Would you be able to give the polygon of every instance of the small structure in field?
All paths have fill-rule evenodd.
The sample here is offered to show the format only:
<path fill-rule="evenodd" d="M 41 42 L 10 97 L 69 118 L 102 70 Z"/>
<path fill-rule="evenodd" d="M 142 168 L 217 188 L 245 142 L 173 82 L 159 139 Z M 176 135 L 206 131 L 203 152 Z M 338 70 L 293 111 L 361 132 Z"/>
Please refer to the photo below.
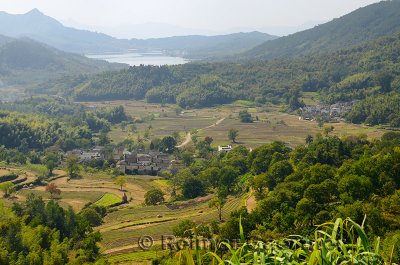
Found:
<path fill-rule="evenodd" d="M 228 152 L 232 151 L 232 145 L 228 145 L 226 146 L 218 146 L 218 151 L 221 152 Z"/>

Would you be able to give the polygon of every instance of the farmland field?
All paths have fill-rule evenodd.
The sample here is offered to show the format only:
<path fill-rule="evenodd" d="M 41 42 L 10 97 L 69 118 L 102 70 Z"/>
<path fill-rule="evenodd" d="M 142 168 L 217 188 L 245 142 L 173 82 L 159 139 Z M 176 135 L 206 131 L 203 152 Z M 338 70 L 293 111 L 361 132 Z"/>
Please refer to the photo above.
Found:
<path fill-rule="evenodd" d="M 109 193 L 106 193 L 97 201 L 93 204 L 100 206 L 107 207 L 120 203 L 121 203 L 122 200 L 120 196 L 119 198 L 117 195 Z"/>
<path fill-rule="evenodd" d="M 140 136 L 142 139 L 147 129 L 150 133 L 150 138 L 167 136 L 175 132 L 179 132 L 181 136 L 181 141 L 185 140 L 185 135 L 194 129 L 198 130 L 198 136 L 202 137 L 209 136 L 214 139 L 213 146 L 228 144 L 230 143 L 227 136 L 229 129 L 234 128 L 239 131 L 239 135 L 237 139 L 238 143 L 253 148 L 274 141 L 282 141 L 287 143 L 292 146 L 303 144 L 307 135 L 314 135 L 322 132 L 316 121 L 308 121 L 302 120 L 296 115 L 280 112 L 275 106 L 257 106 L 250 102 L 244 101 L 238 101 L 232 104 L 209 108 L 185 110 L 177 114 L 175 105 L 170 105 L 150 104 L 143 101 L 114 101 L 110 102 L 82 103 L 90 107 L 95 107 L 116 106 L 121 105 L 125 107 L 126 112 L 136 119 L 140 119 L 142 123 L 135 123 L 136 131 L 132 131 L 127 128 L 123 129 L 119 127 L 114 126 L 109 134 L 111 140 L 115 143 L 128 139 L 132 139 L 136 141 Z M 335 128 L 332 134 L 342 137 L 344 136 L 365 134 L 370 138 L 379 138 L 385 131 L 375 127 L 350 124 L 343 122 L 329 124 Z M 241 123 L 238 117 L 238 113 L 242 110 L 247 110 L 256 121 L 252 123 Z M 309 103 L 315 103 L 315 95 L 311 93 L 304 95 Z"/>

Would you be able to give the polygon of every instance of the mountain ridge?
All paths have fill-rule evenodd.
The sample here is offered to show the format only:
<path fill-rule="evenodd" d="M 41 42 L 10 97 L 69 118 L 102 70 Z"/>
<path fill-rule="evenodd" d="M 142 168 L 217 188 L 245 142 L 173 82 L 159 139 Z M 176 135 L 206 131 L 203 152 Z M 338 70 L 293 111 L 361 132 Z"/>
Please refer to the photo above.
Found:
<path fill-rule="evenodd" d="M 16 39 L 7 37 L 0 35 L 0 75 L 3 85 L 24 84 L 64 75 L 77 74 L 92 74 L 110 70 L 117 70 L 123 68 L 127 68 L 127 65 L 119 64 L 114 64 L 103 61 L 90 59 L 80 55 L 61 51 L 26 37 Z"/>
<path fill-rule="evenodd" d="M 85 30 L 81 30 L 65 26 L 55 19 L 46 15 L 37 9 L 34 9 L 24 14 L 9 14 L 5 12 L 0 12 L 0 34 L 12 37 L 20 37 L 25 36 L 64 51 L 83 54 L 88 53 L 117 52 L 121 52 L 133 49 L 143 50 L 154 49 L 164 51 L 167 53 L 172 54 L 189 57 L 193 54 L 193 57 L 201 57 L 224 56 L 243 52 L 269 40 L 275 39 L 278 37 L 269 34 L 257 32 L 226 34 L 228 35 L 204 36 L 199 35 L 177 36 L 163 38 L 141 39 L 118 39 L 102 33 Z M 214 52 L 218 49 L 219 53 Z"/>
<path fill-rule="evenodd" d="M 314 55 L 323 52 L 335 51 L 346 48 L 398 32 L 400 31 L 400 0 L 393 0 L 391 1 L 383 1 L 363 7 L 341 17 L 307 30 L 296 33 L 268 42 L 262 44 L 242 54 L 242 57 L 249 59 L 254 58 L 265 59 L 269 59 L 300 56 L 305 55 Z"/>

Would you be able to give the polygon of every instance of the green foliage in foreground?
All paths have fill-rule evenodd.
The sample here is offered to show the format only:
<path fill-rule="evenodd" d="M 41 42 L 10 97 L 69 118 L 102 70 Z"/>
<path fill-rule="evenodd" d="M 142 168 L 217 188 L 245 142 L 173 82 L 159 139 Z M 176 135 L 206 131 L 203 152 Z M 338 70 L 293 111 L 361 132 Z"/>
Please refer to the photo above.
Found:
<path fill-rule="evenodd" d="M 75 214 L 71 208 L 65 210 L 59 206 L 57 202 L 53 201 L 45 203 L 41 197 L 29 194 L 25 203 L 14 203 L 12 210 L 3 206 L 1 199 L 0 202 L 0 264 L 21 265 L 30 264 L 34 265 L 47 264 L 61 265 L 66 264 L 105 264 L 100 254 L 100 250 L 97 244 L 101 239 L 100 233 L 93 231 L 90 221 L 85 214 Z"/>
<path fill-rule="evenodd" d="M 349 218 L 343 219 L 338 218 L 335 222 L 326 223 L 318 227 L 312 239 L 300 236 L 293 236 L 278 240 L 274 240 L 267 243 L 262 242 L 250 243 L 244 241 L 243 227 L 240 224 L 241 238 L 241 244 L 237 248 L 227 243 L 221 243 L 219 247 L 225 247 L 226 251 L 204 252 L 197 250 L 186 249 L 177 253 L 173 259 L 164 262 L 164 264 L 217 264 L 221 265 L 226 264 L 236 265 L 245 264 L 265 265 L 274 264 L 302 264 L 317 265 L 328 264 L 332 265 L 345 264 L 390 264 L 390 257 L 387 263 L 380 253 L 380 240 L 378 236 L 372 243 L 368 238 L 364 230 L 364 222 L 361 226 Z"/>

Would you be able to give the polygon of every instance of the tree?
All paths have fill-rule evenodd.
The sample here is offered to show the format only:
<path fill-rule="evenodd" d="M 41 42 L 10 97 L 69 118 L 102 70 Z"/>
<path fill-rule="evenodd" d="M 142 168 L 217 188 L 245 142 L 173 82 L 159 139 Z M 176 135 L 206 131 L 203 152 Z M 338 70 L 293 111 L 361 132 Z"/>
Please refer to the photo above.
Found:
<path fill-rule="evenodd" d="M 278 184 L 284 181 L 284 179 L 292 173 L 293 173 L 293 169 L 291 165 L 288 161 L 284 160 L 275 163 L 269 168 L 266 180 L 267 180 L 267 183 L 269 190 L 273 190 L 276 186 Z"/>
<path fill-rule="evenodd" d="M 209 145 L 211 145 L 212 141 L 213 143 L 213 138 L 209 136 L 206 136 L 204 140 L 204 142 L 205 142 Z"/>
<path fill-rule="evenodd" d="M 182 159 L 185 165 L 186 166 L 188 167 L 189 166 L 194 162 L 193 153 L 189 151 L 184 151 L 182 155 Z"/>
<path fill-rule="evenodd" d="M 46 186 L 45 190 L 50 193 L 51 198 L 53 198 L 54 195 L 60 195 L 61 193 L 61 191 L 55 183 L 50 183 Z"/>
<path fill-rule="evenodd" d="M 325 136 L 328 136 L 330 132 L 331 133 L 334 129 L 334 126 L 330 125 L 332 126 L 325 126 L 323 129 Z"/>
<path fill-rule="evenodd" d="M 94 208 L 90 207 L 82 210 L 79 214 L 82 218 L 88 222 L 91 226 L 98 226 L 102 224 L 102 217 Z"/>
<path fill-rule="evenodd" d="M 66 160 L 67 169 L 68 173 L 68 175 L 72 178 L 77 176 L 79 172 L 79 164 L 78 166 L 79 159 L 77 156 L 73 155 L 69 155 Z"/>
<path fill-rule="evenodd" d="M 180 133 L 178 131 L 174 131 L 172 135 L 172 136 L 176 141 L 177 143 L 179 141 L 181 137 L 180 138 Z"/>
<path fill-rule="evenodd" d="M 266 174 L 261 174 L 256 176 L 252 179 L 251 180 L 251 185 L 254 190 L 259 194 L 262 194 L 264 190 L 268 185 L 267 178 Z"/>
<path fill-rule="evenodd" d="M 381 90 L 383 93 L 387 93 L 391 91 L 391 82 L 393 81 L 394 77 L 387 71 L 382 71 L 378 73 L 375 78 L 377 83 L 381 86 Z"/>
<path fill-rule="evenodd" d="M 237 142 L 236 141 L 236 139 L 238 135 L 238 130 L 236 129 L 230 129 L 228 133 L 228 139 L 233 143 Z"/>
<path fill-rule="evenodd" d="M 207 183 L 207 186 L 210 186 L 214 188 L 217 188 L 219 184 L 220 169 L 216 167 L 210 167 L 200 172 L 199 177 L 204 183 Z"/>
<path fill-rule="evenodd" d="M 45 158 L 46 166 L 49 171 L 49 172 L 50 177 L 53 173 L 54 168 L 55 169 L 57 165 L 58 159 L 57 155 L 53 154 L 47 154 Z"/>
<path fill-rule="evenodd" d="M 196 226 L 194 222 L 190 220 L 183 220 L 183 221 L 179 223 L 179 225 L 173 228 L 173 232 L 175 236 L 183 238 L 192 238 L 194 234 L 193 231 Z"/>
<path fill-rule="evenodd" d="M 209 202 L 209 207 L 212 208 L 216 208 L 218 212 L 219 220 L 222 221 L 222 210 L 226 202 L 226 199 L 222 196 L 218 196 L 214 198 Z"/>
<path fill-rule="evenodd" d="M 182 186 L 182 193 L 185 198 L 190 199 L 198 197 L 204 195 L 205 191 L 205 187 L 202 181 L 198 179 L 193 177 L 188 177 L 190 178 L 185 179 Z"/>
<path fill-rule="evenodd" d="M 171 136 L 167 136 L 163 138 L 160 143 L 159 150 L 162 152 L 169 153 L 173 153 L 177 144 L 176 140 Z"/>
<path fill-rule="evenodd" d="M 251 114 L 246 110 L 242 111 L 240 111 L 239 114 L 239 118 L 242 123 L 252 123 L 253 121 Z"/>
<path fill-rule="evenodd" d="M 53 170 L 55 169 L 57 165 L 53 160 L 50 160 L 46 162 L 46 166 L 49 172 L 49 176 L 51 176 L 53 174 Z"/>
<path fill-rule="evenodd" d="M 308 145 L 312 143 L 314 139 L 312 135 L 307 135 L 307 136 L 305 140 L 306 144 Z"/>
<path fill-rule="evenodd" d="M 115 184 L 119 186 L 120 186 L 120 190 L 122 191 L 124 186 L 126 186 L 127 182 L 127 178 L 124 176 L 120 176 L 115 179 Z"/>
<path fill-rule="evenodd" d="M 101 133 L 99 136 L 98 144 L 102 146 L 106 145 L 110 143 L 110 140 L 107 134 L 108 133 Z"/>
<path fill-rule="evenodd" d="M 15 190 L 15 185 L 11 182 L 10 181 L 6 181 L 6 182 L 0 184 L 0 190 L 4 193 L 3 197 L 7 198 L 8 197 L 14 192 L 15 192 L 16 188 Z"/>
<path fill-rule="evenodd" d="M 232 192 L 235 184 L 240 173 L 239 172 L 237 169 L 231 166 L 226 166 L 221 169 L 219 179 L 219 189 L 222 190 L 222 189 L 228 193 Z"/>
<path fill-rule="evenodd" d="M 153 189 L 149 191 L 145 194 L 145 204 L 148 205 L 156 205 L 161 203 L 164 202 L 164 194 L 161 189 Z"/>

